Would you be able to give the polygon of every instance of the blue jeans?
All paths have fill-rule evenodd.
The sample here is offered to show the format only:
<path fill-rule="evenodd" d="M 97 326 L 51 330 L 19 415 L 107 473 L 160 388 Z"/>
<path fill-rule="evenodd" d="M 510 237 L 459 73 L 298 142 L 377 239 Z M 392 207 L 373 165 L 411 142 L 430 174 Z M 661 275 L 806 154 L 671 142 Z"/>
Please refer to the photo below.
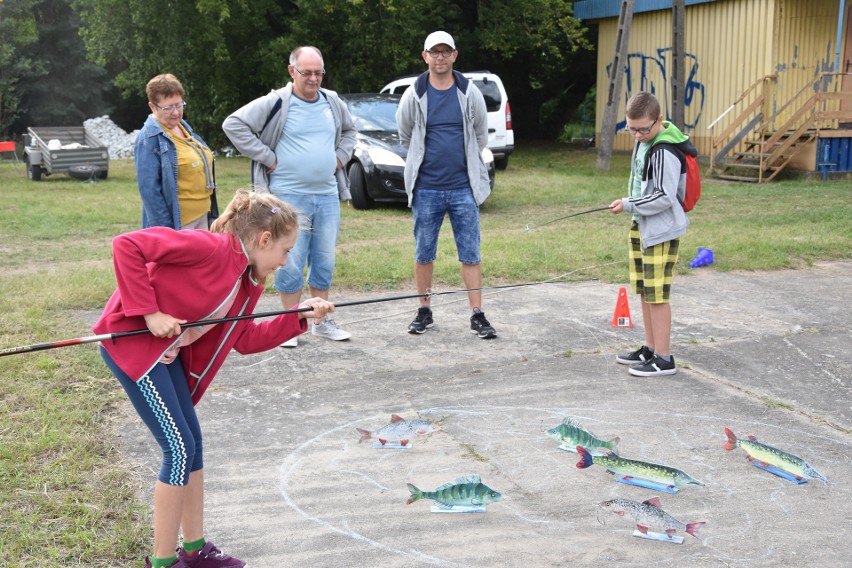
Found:
<path fill-rule="evenodd" d="M 163 453 L 163 460 L 157 480 L 169 485 L 182 486 L 188 485 L 190 472 L 203 469 L 202 433 L 192 401 L 183 367 L 179 358 L 170 364 L 157 363 L 147 375 L 134 382 L 118 367 L 103 347 L 98 349 L 109 369 L 119 381 L 135 409 L 155 438 Z"/>
<path fill-rule="evenodd" d="M 274 288 L 285 295 L 303 291 L 304 285 L 304 268 L 308 264 L 307 282 L 310 287 L 320 290 L 327 290 L 331 287 L 335 261 L 335 250 L 340 224 L 340 208 L 338 195 L 306 195 L 289 193 L 275 196 L 295 208 L 300 214 L 300 231 L 294 248 L 290 251 L 287 264 L 275 271 Z"/>
<path fill-rule="evenodd" d="M 448 212 L 453 231 L 459 259 L 462 264 L 475 265 L 480 264 L 480 237 L 479 208 L 476 204 L 471 188 L 440 190 L 418 188 L 414 192 L 412 207 L 414 222 L 415 254 L 415 262 L 419 264 L 433 263 L 437 256 L 438 236 L 445 216 Z"/>

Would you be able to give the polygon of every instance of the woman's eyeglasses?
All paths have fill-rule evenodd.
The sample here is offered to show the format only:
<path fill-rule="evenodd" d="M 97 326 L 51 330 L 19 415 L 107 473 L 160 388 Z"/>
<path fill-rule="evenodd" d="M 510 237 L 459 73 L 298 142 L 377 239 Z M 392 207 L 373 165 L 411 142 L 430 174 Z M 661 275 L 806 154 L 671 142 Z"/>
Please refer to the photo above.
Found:
<path fill-rule="evenodd" d="M 180 111 L 186 107 L 188 103 L 184 102 L 175 105 L 164 107 L 152 102 L 153 105 L 159 110 L 163 112 L 170 113 L 174 111 Z"/>

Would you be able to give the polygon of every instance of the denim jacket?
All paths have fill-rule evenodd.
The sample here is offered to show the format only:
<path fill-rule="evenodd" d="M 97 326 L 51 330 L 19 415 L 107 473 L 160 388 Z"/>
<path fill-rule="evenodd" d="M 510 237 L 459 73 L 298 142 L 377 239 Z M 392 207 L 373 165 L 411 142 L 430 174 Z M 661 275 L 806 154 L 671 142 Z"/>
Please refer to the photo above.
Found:
<path fill-rule="evenodd" d="M 138 186 L 142 203 L 142 228 L 162 226 L 179 230 L 181 226 L 181 218 L 177 190 L 177 147 L 153 115 L 149 115 L 134 143 L 134 155 Z M 202 138 L 194 132 L 187 122 L 182 120 L 181 123 L 190 135 L 203 145 L 209 148 Z M 213 211 L 214 218 L 218 212 Z"/>

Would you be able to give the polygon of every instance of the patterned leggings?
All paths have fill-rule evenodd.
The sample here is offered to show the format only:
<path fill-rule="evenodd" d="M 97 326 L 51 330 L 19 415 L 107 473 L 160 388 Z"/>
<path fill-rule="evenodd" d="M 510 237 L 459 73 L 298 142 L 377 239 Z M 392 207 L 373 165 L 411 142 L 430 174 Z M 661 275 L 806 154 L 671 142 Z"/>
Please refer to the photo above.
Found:
<path fill-rule="evenodd" d="M 122 385 L 135 409 L 150 430 L 163 452 L 163 462 L 157 479 L 169 485 L 183 486 L 188 484 L 190 472 L 203 469 L 203 457 L 201 429 L 192 402 L 183 368 L 179 358 L 169 365 L 157 363 L 147 375 L 134 382 L 118 367 L 106 351 L 101 347 L 99 352 L 109 368 Z"/>

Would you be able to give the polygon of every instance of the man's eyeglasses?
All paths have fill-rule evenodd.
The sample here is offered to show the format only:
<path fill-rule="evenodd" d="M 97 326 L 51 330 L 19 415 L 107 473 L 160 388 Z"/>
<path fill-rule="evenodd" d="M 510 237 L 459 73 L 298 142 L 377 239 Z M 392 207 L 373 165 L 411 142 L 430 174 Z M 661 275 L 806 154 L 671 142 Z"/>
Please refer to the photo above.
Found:
<path fill-rule="evenodd" d="M 638 134 L 645 135 L 649 134 L 659 119 L 659 116 L 650 126 L 646 127 L 639 128 L 627 127 L 626 126 L 624 130 L 632 135 Z"/>
<path fill-rule="evenodd" d="M 326 73 L 325 69 L 318 71 L 304 71 L 299 69 L 295 66 L 293 66 L 297 73 L 303 77 L 309 77 L 314 76 L 318 78 L 322 78 Z"/>
<path fill-rule="evenodd" d="M 159 110 L 166 113 L 171 113 L 174 111 L 180 111 L 186 107 L 188 103 L 184 102 L 172 106 L 164 107 L 152 102 L 153 105 Z"/>
<path fill-rule="evenodd" d="M 450 57 L 454 50 L 450 49 L 441 50 L 437 50 L 433 49 L 426 52 L 433 58 L 438 58 L 443 55 L 446 58 Z"/>

